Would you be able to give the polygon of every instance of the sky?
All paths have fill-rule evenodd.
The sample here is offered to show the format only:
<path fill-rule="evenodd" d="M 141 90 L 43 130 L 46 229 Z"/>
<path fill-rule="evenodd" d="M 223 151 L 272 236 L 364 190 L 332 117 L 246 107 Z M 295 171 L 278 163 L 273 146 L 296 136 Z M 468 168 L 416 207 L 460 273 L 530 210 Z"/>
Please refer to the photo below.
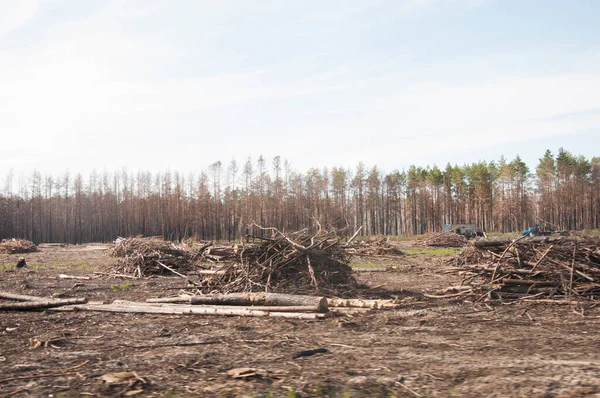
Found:
<path fill-rule="evenodd" d="M 600 155 L 600 1 L 594 0 L 220 0 L 0 0 L 0 174 L 38 171 L 44 174 L 89 173 L 94 169 L 200 172 L 216 161 L 245 163 L 246 158 L 287 159 L 295 171 L 334 166 L 353 168 L 360 162 L 388 171 L 410 167 L 469 163 L 521 156 L 533 169 L 547 148 L 557 154 L 558 147 L 589 158 Z"/>

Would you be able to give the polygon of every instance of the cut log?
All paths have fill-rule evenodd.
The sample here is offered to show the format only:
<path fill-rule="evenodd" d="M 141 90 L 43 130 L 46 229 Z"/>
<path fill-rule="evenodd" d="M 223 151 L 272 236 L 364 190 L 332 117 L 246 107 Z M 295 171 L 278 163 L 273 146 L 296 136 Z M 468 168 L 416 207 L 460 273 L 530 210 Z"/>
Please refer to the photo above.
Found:
<path fill-rule="evenodd" d="M 76 298 L 74 299 L 57 299 L 39 300 L 17 303 L 12 303 L 0 304 L 0 310 L 26 310 L 47 308 L 58 307 L 68 305 L 79 304 L 83 304 L 87 302 L 87 298 Z"/>
<path fill-rule="evenodd" d="M 196 274 L 205 275 L 224 275 L 226 271 L 222 270 L 200 270 L 195 272 Z"/>
<path fill-rule="evenodd" d="M 166 314 L 178 315 L 189 314 L 216 315 L 231 315 L 254 316 L 265 316 L 269 313 L 262 311 L 254 311 L 235 309 L 220 309 L 208 307 L 200 307 L 188 305 L 182 305 L 178 306 L 174 305 L 164 306 L 137 305 L 121 304 L 113 304 L 91 305 L 82 304 L 59 308 L 55 310 L 64 311 L 83 311 L 81 310 L 92 311 L 126 313 L 143 313 Z"/>
<path fill-rule="evenodd" d="M 157 314 L 180 315 L 213 315 L 234 316 L 257 317 L 280 317 L 302 319 L 321 319 L 325 317 L 325 314 L 309 313 L 279 312 L 258 311 L 256 310 L 206 307 L 187 305 L 169 305 L 158 307 L 140 303 L 141 305 L 121 305 L 117 304 L 95 305 L 88 305 L 86 304 L 67 306 L 51 309 L 55 311 L 94 311 L 124 313 L 146 313 Z"/>
<path fill-rule="evenodd" d="M 131 275 L 122 274 L 118 273 L 110 273 L 100 272 L 94 271 L 93 274 L 109 276 L 110 277 L 117 277 L 131 279 L 139 279 L 139 277 Z"/>
<path fill-rule="evenodd" d="M 192 296 L 190 300 L 191 304 L 211 304 L 234 305 L 248 306 L 249 305 L 274 306 L 312 306 L 314 311 L 322 313 L 327 312 L 328 308 L 328 302 L 326 297 L 294 295 L 277 293 L 230 293 L 232 294 L 196 296 Z"/>
<path fill-rule="evenodd" d="M 60 279 L 67 279 L 86 280 L 90 280 L 91 278 L 92 277 L 80 276 L 76 276 L 64 274 L 59 274 L 58 277 Z"/>
<path fill-rule="evenodd" d="M 374 300 L 352 299 L 330 298 L 328 301 L 328 305 L 332 307 L 345 307 L 366 308 L 370 308 L 374 309 L 381 308 L 400 308 L 400 305 L 396 303 L 392 300 Z"/>
<path fill-rule="evenodd" d="M 251 310 L 273 312 L 315 312 L 315 306 L 231 306 L 221 305 L 201 306 L 195 305 L 199 308 L 210 308 L 233 309 Z M 153 307 L 160 307 L 179 306 L 182 304 L 170 303 L 161 303 L 139 302 L 134 302 L 123 300 L 114 300 L 112 304 L 119 305 L 128 305 L 143 306 L 145 305 Z"/>
<path fill-rule="evenodd" d="M 168 297 L 154 298 L 144 300 L 148 303 L 191 303 L 191 295 L 179 295 L 181 296 Z"/>
<path fill-rule="evenodd" d="M 349 307 L 332 307 L 331 309 L 330 307 L 330 312 L 336 313 L 347 314 L 355 314 L 366 313 L 373 310 L 373 308 L 369 308 Z"/>
<path fill-rule="evenodd" d="M 7 292 L 0 292 L 0 298 L 11 300 L 20 301 L 32 301 L 47 300 L 47 298 L 35 296 L 25 295 L 15 294 Z"/>

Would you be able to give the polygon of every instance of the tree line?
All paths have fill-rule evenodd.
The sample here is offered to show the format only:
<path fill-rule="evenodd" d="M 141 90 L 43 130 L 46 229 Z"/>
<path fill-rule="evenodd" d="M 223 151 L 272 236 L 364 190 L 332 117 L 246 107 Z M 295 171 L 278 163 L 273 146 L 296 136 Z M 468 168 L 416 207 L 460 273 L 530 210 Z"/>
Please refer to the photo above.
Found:
<path fill-rule="evenodd" d="M 155 174 L 145 171 L 93 172 L 88 176 L 66 172 L 60 176 L 44 175 L 37 171 L 26 177 L 7 173 L 0 194 L 0 238 L 18 237 L 40 242 L 82 243 L 112 241 L 118 236 L 144 235 L 176 240 L 192 237 L 209 240 L 235 240 L 247 234 L 260 234 L 247 228 L 253 222 L 287 231 L 294 231 L 313 226 L 318 222 L 325 228 L 347 228 L 351 233 L 362 226 L 361 234 L 405 235 L 441 231 L 444 224 L 469 223 L 486 232 L 505 232 L 518 231 L 538 223 L 549 223 L 558 228 L 575 230 L 600 228 L 600 157 L 576 156 L 561 148 L 556 155 L 547 149 L 533 171 L 518 156 L 509 161 L 503 157 L 496 161 L 475 163 L 461 166 L 448 164 L 444 168 L 411 166 L 406 170 L 386 173 L 376 166 L 368 167 L 359 162 L 355 168 L 312 168 L 305 172 L 298 172 L 278 156 L 268 161 L 261 155 L 255 162 L 249 157 L 242 166 L 235 159 L 225 165 L 219 160 L 197 175 L 167 171 Z"/>

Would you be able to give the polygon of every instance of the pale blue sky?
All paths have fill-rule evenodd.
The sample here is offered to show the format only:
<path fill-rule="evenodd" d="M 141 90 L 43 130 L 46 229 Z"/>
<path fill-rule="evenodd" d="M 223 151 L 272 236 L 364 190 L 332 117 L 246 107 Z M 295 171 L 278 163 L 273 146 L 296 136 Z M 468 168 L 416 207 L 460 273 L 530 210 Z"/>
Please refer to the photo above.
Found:
<path fill-rule="evenodd" d="M 92 168 L 196 172 L 219 160 L 226 164 L 234 157 L 241 163 L 248 157 L 287 158 L 295 169 L 330 166 L 355 167 L 359 161 L 389 171 L 410 166 L 488 161 L 520 154 L 532 167 L 547 148 L 555 152 L 561 147 L 588 157 L 600 155 L 600 1 L 594 0 L 426 0 L 266 1 L 0 0 L 0 171 L 30 172 L 35 168 L 43 173 L 57 174 L 65 171 L 89 173 Z"/>

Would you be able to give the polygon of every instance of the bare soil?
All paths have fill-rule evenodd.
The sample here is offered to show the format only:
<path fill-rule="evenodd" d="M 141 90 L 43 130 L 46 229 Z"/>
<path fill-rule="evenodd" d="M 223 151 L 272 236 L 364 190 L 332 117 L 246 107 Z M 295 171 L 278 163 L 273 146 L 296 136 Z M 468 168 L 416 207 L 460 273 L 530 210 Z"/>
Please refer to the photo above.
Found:
<path fill-rule="evenodd" d="M 426 298 L 422 295 L 459 283 L 459 277 L 441 272 L 449 255 L 415 254 L 396 258 L 358 258 L 354 261 L 378 268 L 395 267 L 384 272 L 358 272 L 359 281 L 373 288 L 371 297 L 397 297 L 403 304 L 402 309 L 374 311 L 349 317 L 333 317 L 317 321 L 189 315 L 185 316 L 45 311 L 0 312 L 0 396 L 107 396 L 306 397 L 473 396 L 502 397 L 510 396 L 551 397 L 600 396 L 600 308 L 589 304 L 567 305 L 528 303 L 490 303 Z M 0 255 L 0 290 L 37 296 L 86 297 L 91 301 L 136 300 L 179 294 L 186 286 L 181 278 L 166 275 L 140 279 L 117 278 L 92 272 L 109 272 L 116 259 L 109 257 L 103 245 L 44 247 L 40 252 L 23 255 Z M 226 372 L 236 368 L 254 368 L 252 377 L 234 378 Z M 329 352 L 293 359 L 295 352 L 323 347 Z M 60 273 L 95 277 L 89 280 L 58 279 Z M 14 270 L 19 256 L 26 257 L 30 269 Z M 129 372 L 121 382 L 104 376 L 116 372 Z"/>

